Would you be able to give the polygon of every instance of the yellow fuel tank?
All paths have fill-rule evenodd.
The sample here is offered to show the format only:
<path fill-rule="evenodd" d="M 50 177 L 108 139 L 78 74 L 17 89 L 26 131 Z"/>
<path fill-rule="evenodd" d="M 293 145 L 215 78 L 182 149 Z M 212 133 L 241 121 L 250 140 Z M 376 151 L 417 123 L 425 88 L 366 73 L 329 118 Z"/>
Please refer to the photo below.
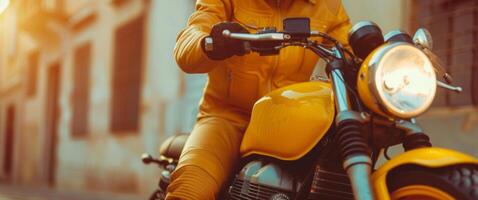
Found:
<path fill-rule="evenodd" d="M 272 157 L 283 160 L 295 160 L 300 158 L 310 151 L 324 135 L 330 127 L 334 119 L 335 114 L 334 103 L 331 86 L 329 83 L 321 82 L 307 82 L 290 85 L 286 87 L 275 90 L 258 100 L 254 105 L 250 122 L 243 138 L 240 150 L 243 157 L 253 154 L 263 155 Z"/>

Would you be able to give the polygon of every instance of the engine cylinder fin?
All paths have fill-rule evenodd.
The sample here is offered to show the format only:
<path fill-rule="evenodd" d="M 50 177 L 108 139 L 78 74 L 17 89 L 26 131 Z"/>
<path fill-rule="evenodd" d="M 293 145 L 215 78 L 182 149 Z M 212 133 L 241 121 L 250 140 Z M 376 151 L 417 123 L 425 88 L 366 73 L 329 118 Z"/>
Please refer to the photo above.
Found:
<path fill-rule="evenodd" d="M 312 200 L 313 199 L 326 199 L 353 200 L 353 195 L 352 190 L 349 179 L 347 175 L 344 171 L 339 168 L 331 168 L 329 169 L 318 165 L 315 170 L 313 179 L 311 187 L 311 191 L 308 199 Z"/>
<path fill-rule="evenodd" d="M 241 177 L 236 177 L 234 180 L 232 185 L 229 189 L 230 198 L 233 200 L 260 200 L 264 199 L 266 200 L 270 199 L 273 195 L 279 194 L 283 194 L 290 198 L 292 193 L 263 185 L 252 183 L 250 181 L 242 179 Z"/>

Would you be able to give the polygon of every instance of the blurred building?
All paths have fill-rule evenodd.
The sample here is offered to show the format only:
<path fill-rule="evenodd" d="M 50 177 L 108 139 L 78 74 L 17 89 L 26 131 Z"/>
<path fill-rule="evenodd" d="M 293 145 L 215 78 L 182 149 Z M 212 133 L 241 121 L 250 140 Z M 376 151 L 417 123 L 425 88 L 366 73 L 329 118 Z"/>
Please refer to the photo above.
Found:
<path fill-rule="evenodd" d="M 194 1 L 188 0 L 171 2 L 166 0 L 17 0 L 1 15 L 0 24 L 0 180 L 14 184 L 48 186 L 68 190 L 100 190 L 130 193 L 147 193 L 156 186 L 157 168 L 143 166 L 139 158 L 142 152 L 156 153 L 158 144 L 169 135 L 187 131 L 192 127 L 197 111 L 197 103 L 201 95 L 205 76 L 184 75 L 176 66 L 172 53 L 177 32 L 185 25 L 185 21 L 194 8 Z"/>
<path fill-rule="evenodd" d="M 186 75 L 177 68 L 172 55 L 176 34 L 185 24 L 186 19 L 194 9 L 194 0 L 167 1 L 161 0 L 16 0 L 0 17 L 0 182 L 37 186 L 49 186 L 66 190 L 94 190 L 146 194 L 156 186 L 157 168 L 143 166 L 138 156 L 143 152 L 156 153 L 157 145 L 168 135 L 189 131 L 193 124 L 205 79 L 204 75 Z M 377 22 L 383 29 L 385 33 L 393 29 L 400 28 L 413 33 L 417 27 L 424 26 L 430 29 L 435 39 L 435 50 L 455 78 L 455 82 L 466 90 L 461 94 L 456 94 L 440 89 L 434 107 L 419 120 L 431 136 L 435 145 L 457 149 L 478 156 L 478 113 L 476 107 L 478 103 L 478 50 L 478 2 L 471 0 L 445 0 L 423 1 L 343 0 L 352 21 L 371 20 Z"/>

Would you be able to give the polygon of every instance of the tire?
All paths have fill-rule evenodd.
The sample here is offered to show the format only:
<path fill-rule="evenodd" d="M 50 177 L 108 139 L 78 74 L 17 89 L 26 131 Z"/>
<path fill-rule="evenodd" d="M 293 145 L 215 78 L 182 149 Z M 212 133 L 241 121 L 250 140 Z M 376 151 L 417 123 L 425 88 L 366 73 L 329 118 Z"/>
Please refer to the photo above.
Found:
<path fill-rule="evenodd" d="M 388 188 L 393 200 L 398 199 L 402 200 L 417 199 L 447 199 L 442 196 L 438 198 L 436 195 L 443 193 L 452 199 L 463 200 L 478 200 L 478 166 L 474 165 L 459 165 L 435 169 L 416 166 L 414 165 L 406 165 L 393 170 L 387 175 L 387 180 Z M 425 191 L 431 191 L 430 197 Z"/>

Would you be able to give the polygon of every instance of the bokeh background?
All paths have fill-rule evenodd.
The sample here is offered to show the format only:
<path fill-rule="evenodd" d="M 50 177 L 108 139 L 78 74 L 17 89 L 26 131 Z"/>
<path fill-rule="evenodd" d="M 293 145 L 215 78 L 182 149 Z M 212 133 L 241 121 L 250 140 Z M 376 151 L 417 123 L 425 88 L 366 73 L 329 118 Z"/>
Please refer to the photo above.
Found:
<path fill-rule="evenodd" d="M 144 199 L 157 185 L 158 169 L 153 166 L 144 166 L 140 160 L 141 153 L 147 152 L 158 157 L 157 146 L 168 136 L 189 131 L 193 125 L 206 76 L 185 74 L 177 67 L 172 55 L 176 35 L 194 9 L 195 0 L 11 0 L 5 10 L 0 13 L 0 199 L 107 199 Z M 464 87 L 464 92 L 460 94 L 440 90 L 433 106 L 419 121 L 431 137 L 434 145 L 455 149 L 478 156 L 478 16 L 478 0 L 343 0 L 352 21 L 372 20 L 382 27 L 384 33 L 394 29 L 401 29 L 413 34 L 418 27 L 427 27 L 435 38 L 435 51 L 440 57 L 448 70 L 455 78 L 455 84 Z M 392 154 L 400 152 L 402 148 L 394 148 Z M 8 2 L 0 0 L 0 8 Z"/>

